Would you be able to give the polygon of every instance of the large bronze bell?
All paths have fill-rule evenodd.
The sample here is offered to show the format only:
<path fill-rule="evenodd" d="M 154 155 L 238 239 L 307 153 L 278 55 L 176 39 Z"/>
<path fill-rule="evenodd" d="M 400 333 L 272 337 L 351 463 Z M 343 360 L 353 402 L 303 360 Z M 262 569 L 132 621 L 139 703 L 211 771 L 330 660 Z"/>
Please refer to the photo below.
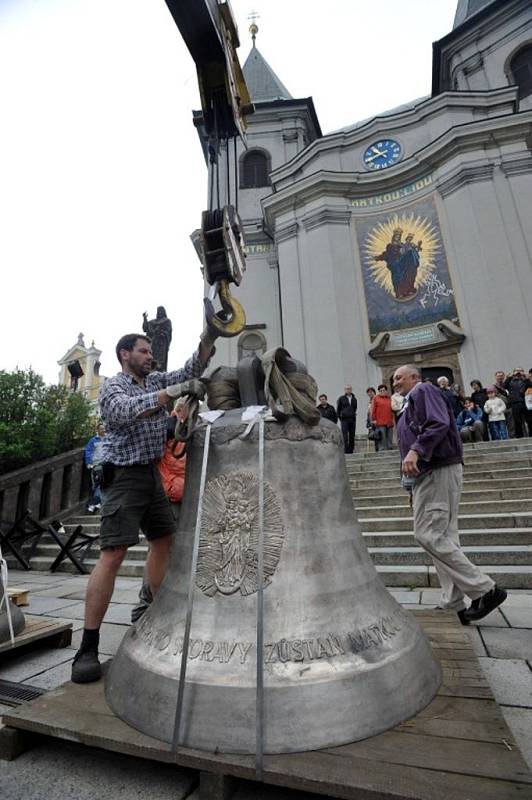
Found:
<path fill-rule="evenodd" d="M 351 742 L 379 733 L 414 715 L 431 701 L 442 679 L 439 666 L 419 625 L 387 592 L 367 552 L 353 508 L 341 437 L 336 425 L 324 420 L 312 428 L 292 416 L 286 423 L 266 422 L 264 441 L 263 653 L 264 689 L 263 749 L 266 754 L 310 750 Z M 212 425 L 206 477 L 179 743 L 183 745 L 212 751 L 254 753 L 256 740 L 256 626 L 259 496 L 259 425 L 255 425 L 244 439 L 241 409 L 227 412 Z M 172 742 L 184 632 L 188 587 L 206 430 L 197 432 L 189 449 L 185 495 L 169 571 L 152 606 L 124 638 L 106 679 L 106 695 L 111 708 L 129 724 L 158 739 Z"/>

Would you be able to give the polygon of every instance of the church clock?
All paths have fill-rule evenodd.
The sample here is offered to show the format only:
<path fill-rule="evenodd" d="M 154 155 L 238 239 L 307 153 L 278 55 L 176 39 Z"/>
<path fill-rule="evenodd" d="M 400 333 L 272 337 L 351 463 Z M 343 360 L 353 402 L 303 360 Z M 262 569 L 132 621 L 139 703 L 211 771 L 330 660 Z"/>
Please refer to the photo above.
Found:
<path fill-rule="evenodd" d="M 381 139 L 370 145 L 365 151 L 363 157 L 363 162 L 366 168 L 370 170 L 378 170 L 386 168 L 397 162 L 400 158 L 402 153 L 402 149 L 399 143 L 392 139 Z"/>

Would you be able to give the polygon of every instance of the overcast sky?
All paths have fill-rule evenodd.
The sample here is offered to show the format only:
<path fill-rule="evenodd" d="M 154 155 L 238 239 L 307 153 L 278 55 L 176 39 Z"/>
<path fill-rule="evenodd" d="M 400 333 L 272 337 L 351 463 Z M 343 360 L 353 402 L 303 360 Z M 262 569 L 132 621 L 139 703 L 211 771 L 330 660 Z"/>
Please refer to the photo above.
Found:
<path fill-rule="evenodd" d="M 195 67 L 163 0 L 0 0 L 0 200 L 1 338 L 0 369 L 31 366 L 49 382 L 57 381 L 58 361 L 75 342 L 80 331 L 102 351 L 102 374 L 111 375 L 118 370 L 113 347 L 122 334 L 140 329 L 144 310 L 153 318 L 157 305 L 164 305 L 175 326 L 169 365 L 178 367 L 196 345 L 202 325 L 202 285 L 198 261 L 189 238 L 206 206 L 206 169 L 190 112 L 199 106 Z M 430 92 L 432 43 L 451 31 L 457 0 L 327 0 L 232 0 L 241 40 L 239 56 L 243 64 L 251 46 L 248 14 L 259 12 L 257 46 L 294 97 L 312 96 L 324 134 Z"/>

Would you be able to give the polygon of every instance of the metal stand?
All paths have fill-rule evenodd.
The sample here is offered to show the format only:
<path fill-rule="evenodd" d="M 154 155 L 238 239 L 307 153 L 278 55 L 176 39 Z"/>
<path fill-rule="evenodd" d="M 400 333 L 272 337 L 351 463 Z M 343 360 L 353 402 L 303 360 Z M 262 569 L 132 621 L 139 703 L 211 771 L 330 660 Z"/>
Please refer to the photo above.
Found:
<path fill-rule="evenodd" d="M 262 782 L 264 739 L 264 676 L 263 672 L 264 658 L 264 619 L 263 596 L 264 568 L 264 418 L 262 413 L 259 417 L 259 458 L 258 477 L 259 487 L 258 510 L 258 546 L 256 624 L 256 752 L 255 757 L 256 779 Z"/>
<path fill-rule="evenodd" d="M 181 660 L 178 694 L 172 744 L 173 751 L 178 750 L 182 715 L 190 633 L 193 609 L 193 599 L 198 557 L 200 533 L 201 528 L 203 505 L 210 441 L 211 425 L 208 424 L 206 430 L 198 501 L 198 505 L 194 538 L 188 592 L 186 619 Z"/>

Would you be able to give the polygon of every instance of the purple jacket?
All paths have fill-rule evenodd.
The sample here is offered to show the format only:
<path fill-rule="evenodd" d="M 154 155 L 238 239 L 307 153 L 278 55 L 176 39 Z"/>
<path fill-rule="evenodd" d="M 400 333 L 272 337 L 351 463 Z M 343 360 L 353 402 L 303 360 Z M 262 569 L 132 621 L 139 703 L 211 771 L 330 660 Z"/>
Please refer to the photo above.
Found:
<path fill-rule="evenodd" d="M 411 391 L 403 412 L 398 419 L 397 432 L 401 459 L 404 459 L 411 448 L 419 454 L 418 468 L 422 474 L 436 468 L 463 462 L 463 451 L 461 438 L 458 432 L 452 407 L 439 388 L 427 383 L 418 383 Z"/>

